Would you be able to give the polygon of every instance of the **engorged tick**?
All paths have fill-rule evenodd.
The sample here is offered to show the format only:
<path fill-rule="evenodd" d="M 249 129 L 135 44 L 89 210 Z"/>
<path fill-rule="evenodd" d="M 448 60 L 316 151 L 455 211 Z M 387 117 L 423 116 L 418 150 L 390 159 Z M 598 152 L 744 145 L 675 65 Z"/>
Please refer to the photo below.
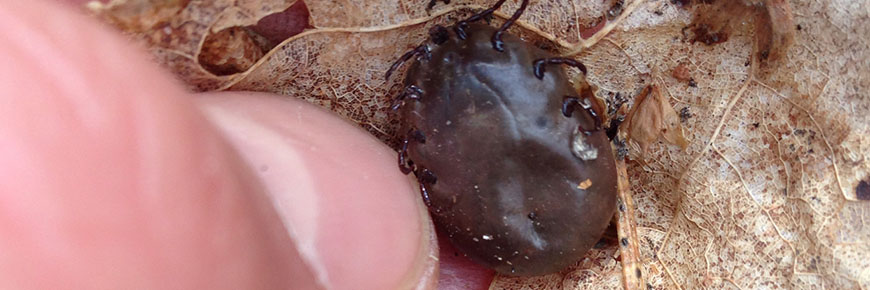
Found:
<path fill-rule="evenodd" d="M 393 103 L 393 110 L 400 110 L 404 123 L 405 137 L 399 153 L 399 166 L 406 174 L 414 171 L 435 223 L 457 249 L 475 261 L 506 275 L 532 276 L 556 272 L 574 264 L 597 242 L 608 225 L 616 207 L 616 169 L 612 150 L 593 103 L 594 94 L 588 88 L 580 92 L 575 90 L 562 67 L 543 68 L 557 64 L 571 65 L 586 73 L 585 65 L 573 59 L 555 57 L 505 31 L 519 17 L 529 2 L 524 0 L 518 10 L 498 29 L 473 22 L 490 17 L 506 0 L 499 0 L 496 5 L 459 22 L 451 30 L 437 25 L 430 32 L 430 40 L 402 56 L 387 72 L 387 77 L 404 62 L 415 59 L 404 80 L 405 88 Z"/>

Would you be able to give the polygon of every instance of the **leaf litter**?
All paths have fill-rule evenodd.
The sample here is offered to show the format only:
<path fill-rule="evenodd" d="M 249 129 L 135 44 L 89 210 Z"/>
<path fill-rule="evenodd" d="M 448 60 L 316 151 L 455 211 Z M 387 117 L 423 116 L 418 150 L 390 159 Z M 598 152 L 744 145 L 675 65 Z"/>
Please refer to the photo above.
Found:
<path fill-rule="evenodd" d="M 678 146 L 682 149 L 686 149 L 688 143 L 684 137 L 680 123 L 680 119 L 675 110 L 664 97 L 657 86 L 649 85 L 636 98 L 632 110 L 628 115 L 624 124 L 628 140 L 637 144 L 640 148 L 639 152 L 641 157 L 646 153 L 649 146 L 661 139 Z"/>
<path fill-rule="evenodd" d="M 597 88 L 597 96 L 613 104 L 620 95 L 634 111 L 646 106 L 671 114 L 677 106 L 693 113 L 680 123 L 687 145 L 686 150 L 653 140 L 645 141 L 646 153 L 631 150 L 626 165 L 635 210 L 631 243 L 639 247 L 640 268 L 648 289 L 735 288 L 870 289 L 870 202 L 866 201 L 870 169 L 870 9 L 849 1 L 806 0 L 801 2 L 738 0 L 752 13 L 730 16 L 727 40 L 713 43 L 691 42 L 684 33 L 704 10 L 719 9 L 724 1 L 687 5 L 690 1 L 595 1 L 533 0 L 513 32 L 542 47 L 575 57 L 588 65 L 588 82 Z M 155 58 L 194 90 L 250 90 L 271 92 L 313 101 L 357 123 L 393 146 L 397 121 L 388 110 L 390 97 L 398 93 L 402 73 L 387 81 L 382 75 L 396 57 L 425 40 L 429 26 L 449 24 L 493 3 L 480 0 L 458 1 L 426 11 L 424 0 L 383 1 L 379 0 L 311 1 L 301 8 L 310 15 L 310 29 L 282 41 L 270 40 L 255 29 L 262 18 L 287 11 L 297 1 L 113 1 L 105 5 L 91 4 L 91 11 L 147 46 Z M 531 278 L 496 277 L 491 289 L 586 289 L 619 288 L 623 286 L 623 256 L 615 245 L 591 251 L 577 266 L 556 274 Z M 496 15 L 496 24 L 516 9 L 519 3 L 507 3 Z M 640 101 L 646 86 L 654 85 L 659 93 Z M 233 64 L 226 71 L 208 67 L 215 64 Z"/>

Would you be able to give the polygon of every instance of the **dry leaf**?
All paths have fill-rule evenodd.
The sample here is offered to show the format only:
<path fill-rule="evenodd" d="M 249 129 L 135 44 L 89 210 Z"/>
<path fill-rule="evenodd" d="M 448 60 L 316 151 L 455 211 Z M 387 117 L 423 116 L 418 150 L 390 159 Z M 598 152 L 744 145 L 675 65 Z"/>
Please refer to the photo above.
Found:
<path fill-rule="evenodd" d="M 638 144 L 640 148 L 641 156 L 645 154 L 649 146 L 661 139 L 678 146 L 683 149 L 687 149 L 688 143 L 683 134 L 680 124 L 680 118 L 671 106 L 668 101 L 661 93 L 657 86 L 647 86 L 635 100 L 635 104 L 631 111 L 626 118 L 624 125 L 627 130 L 627 136 L 628 140 Z"/>
<path fill-rule="evenodd" d="M 98 17 L 114 25 L 148 47 L 157 61 L 164 64 L 180 78 L 196 90 L 214 90 L 233 78 L 231 76 L 221 76 L 209 71 L 199 63 L 199 57 L 208 36 L 228 28 L 254 25 L 262 18 L 288 9 L 296 0 L 225 0 L 203 1 L 177 0 L 112 0 L 107 4 L 101 4 L 98 0 L 88 3 L 88 9 Z M 226 34 L 229 39 L 220 39 L 226 46 L 226 51 L 236 48 L 247 47 L 246 39 Z M 214 46 L 216 38 L 210 40 L 211 50 L 219 50 L 222 48 Z M 216 59 L 219 64 L 222 57 L 210 56 L 205 59 Z"/>
<path fill-rule="evenodd" d="M 794 26 L 793 17 L 789 3 L 784 0 L 770 0 L 766 2 L 765 8 L 757 13 L 755 30 L 757 55 L 762 63 L 767 63 L 766 61 L 775 61 L 779 60 L 787 54 L 786 49 L 792 45 L 794 38 L 793 32 L 795 28 Z"/>
<path fill-rule="evenodd" d="M 189 4 L 189 0 L 143 1 L 113 1 L 107 4 L 98 1 L 88 2 L 88 8 L 92 11 L 99 14 L 106 21 L 125 31 L 133 33 L 146 33 L 159 24 L 169 22 L 179 14 L 181 10 Z"/>
<path fill-rule="evenodd" d="M 844 289 L 870 288 L 870 202 L 864 201 L 870 174 L 870 16 L 867 5 L 851 1 L 805 0 L 789 3 L 779 0 L 757 1 L 765 10 L 735 23 L 724 42 L 710 46 L 684 38 L 683 29 L 692 21 L 694 8 L 686 9 L 669 1 L 600 1 L 534 0 L 512 31 L 543 47 L 562 51 L 583 61 L 589 70 L 587 80 L 611 105 L 624 97 L 639 103 L 634 94 L 653 82 L 659 87 L 658 108 L 670 101 L 694 115 L 682 124 L 690 142 L 686 151 L 658 144 L 647 145 L 646 164 L 627 163 L 637 216 L 637 230 L 647 286 L 654 289 L 755 288 Z M 192 1 L 180 8 L 141 8 L 142 13 L 163 21 L 134 21 L 120 25 L 150 45 L 155 56 L 191 85 L 202 89 L 225 88 L 275 92 L 316 102 L 360 124 L 388 143 L 393 138 L 396 121 L 387 109 L 401 82 L 401 71 L 389 82 L 382 75 L 401 53 L 425 40 L 427 29 L 436 24 L 448 24 L 467 15 L 468 9 L 490 6 L 494 0 L 470 0 L 448 5 L 439 4 L 427 14 L 423 0 L 349 0 L 341 1 L 310 1 L 309 8 L 314 28 L 282 42 L 245 72 L 218 78 L 197 63 L 202 41 L 216 27 L 246 26 L 251 21 L 230 22 L 220 15 L 235 1 Z M 611 289 L 621 287 L 622 266 L 615 246 L 592 251 L 574 268 L 553 275 L 531 278 L 497 277 L 492 289 Z M 782 48 L 777 63 L 761 77 L 760 56 L 766 46 Z M 696 86 L 689 86 L 665 73 L 684 62 Z M 519 1 L 510 1 L 497 13 L 496 24 L 516 9 Z M 264 4 L 254 19 L 289 6 Z M 256 8 L 251 2 L 240 6 Z"/>
<path fill-rule="evenodd" d="M 777 61 L 786 54 L 793 41 L 793 17 L 789 3 L 784 0 L 744 0 L 740 1 L 709 1 L 713 4 L 698 3 L 692 24 L 688 27 L 693 33 L 692 42 L 698 41 L 710 45 L 726 41 L 731 33 L 750 22 L 754 25 L 755 53 L 762 64 L 766 66 L 768 62 Z"/>
<path fill-rule="evenodd" d="M 244 71 L 248 69 L 264 55 L 260 47 L 247 30 L 241 27 L 231 27 L 210 35 L 206 39 L 200 52 L 198 59 L 200 64 L 207 70 L 217 75 L 228 75 Z"/>

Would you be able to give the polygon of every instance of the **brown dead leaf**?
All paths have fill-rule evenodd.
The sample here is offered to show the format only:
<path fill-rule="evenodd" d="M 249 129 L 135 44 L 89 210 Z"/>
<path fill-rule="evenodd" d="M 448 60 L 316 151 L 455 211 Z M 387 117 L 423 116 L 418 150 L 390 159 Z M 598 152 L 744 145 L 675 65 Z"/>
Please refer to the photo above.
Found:
<path fill-rule="evenodd" d="M 200 53 L 206 48 L 210 51 L 227 51 L 227 54 L 238 54 L 237 49 L 249 47 L 248 41 L 241 34 L 225 33 L 216 35 L 226 38 L 211 37 L 207 43 L 206 38 L 213 33 L 219 33 L 224 29 L 254 25 L 262 18 L 285 10 L 295 3 L 295 0 L 225 0 L 203 1 L 175 0 L 111 0 L 107 5 L 97 1 L 88 2 L 88 9 L 98 17 L 112 24 L 149 48 L 157 61 L 165 65 L 193 88 L 199 90 L 214 90 L 233 78 L 230 76 L 219 76 L 205 68 L 210 66 L 226 67 L 225 60 L 234 59 L 246 69 L 250 58 L 221 57 L 214 55 L 207 55 L 204 59 L 217 61 L 204 66 L 200 64 Z"/>
<path fill-rule="evenodd" d="M 165 1 L 114 1 L 104 4 L 99 1 L 95 1 L 88 3 L 88 8 L 92 11 L 99 14 L 106 21 L 125 31 L 133 33 L 144 33 L 161 23 L 168 22 L 179 14 L 182 9 L 189 4 L 189 0 L 167 0 Z"/>
<path fill-rule="evenodd" d="M 648 106 L 661 117 L 665 108 L 679 107 L 692 112 L 682 125 L 691 142 L 685 151 L 647 141 L 645 163 L 627 163 L 635 207 L 637 240 L 647 287 L 655 289 L 739 288 L 870 289 L 870 208 L 862 182 L 870 178 L 870 10 L 850 1 L 807 0 L 788 4 L 783 0 L 752 1 L 764 4 L 768 25 L 754 20 L 760 17 L 741 18 L 723 43 L 711 46 L 684 40 L 682 30 L 693 17 L 671 1 L 601 1 L 533 0 L 513 32 L 545 48 L 566 52 L 584 62 L 589 70 L 587 81 L 598 89 L 595 94 L 613 104 L 625 98 L 633 108 Z M 427 14 L 423 0 L 347 0 L 308 2 L 314 28 L 278 44 L 245 72 L 221 78 L 210 73 L 197 62 L 204 38 L 218 27 L 246 26 L 253 22 L 221 20 L 242 18 L 227 7 L 246 7 L 253 19 L 289 6 L 288 2 L 258 6 L 227 1 L 168 2 L 167 6 L 137 8 L 149 21 L 122 21 L 100 13 L 104 19 L 125 27 L 150 46 L 156 58 L 197 88 L 269 91 L 316 102 L 353 120 L 387 142 L 393 140 L 396 121 L 387 109 L 390 98 L 398 92 L 402 72 L 386 82 L 382 74 L 401 53 L 425 40 L 428 26 L 453 23 L 471 9 L 489 6 L 494 0 L 470 0 L 448 5 L 439 4 Z M 610 289 L 622 287 L 622 258 L 615 246 L 591 251 L 576 267 L 551 275 L 532 278 L 497 277 L 492 289 Z M 780 59 L 762 78 L 756 76 L 763 66 L 757 53 L 764 51 L 767 30 L 771 30 L 769 57 Z M 665 74 L 680 63 L 689 66 L 695 87 Z M 520 4 L 510 0 L 495 18 L 496 25 Z M 661 93 L 639 98 L 635 94 L 653 82 Z M 592 26 L 597 33 L 581 37 Z M 638 122 L 633 128 L 652 127 Z"/>
<path fill-rule="evenodd" d="M 769 61 L 775 61 L 779 60 L 786 55 L 788 47 L 792 45 L 794 38 L 794 29 L 795 29 L 792 12 L 789 3 L 785 0 L 769 0 L 765 2 L 764 8 L 759 10 L 756 15 L 755 27 L 756 51 L 760 62 L 765 64 Z"/>
<path fill-rule="evenodd" d="M 768 62 L 777 61 L 786 54 L 793 41 L 794 35 L 794 22 L 791 7 L 786 0 L 743 0 L 741 1 L 699 1 L 692 24 L 686 28 L 692 31 L 692 42 L 698 41 L 710 45 L 716 44 L 727 41 L 728 37 L 745 26 L 750 25 L 754 26 L 755 54 L 761 64 L 766 66 Z M 703 4 L 706 2 L 712 2 L 712 4 Z"/>
<path fill-rule="evenodd" d="M 624 125 L 627 131 L 627 136 L 628 140 L 638 144 L 640 148 L 642 156 L 646 153 L 648 146 L 662 139 L 683 149 L 687 149 L 688 143 L 683 135 L 679 117 L 673 108 L 662 94 L 657 86 L 652 85 L 646 87 L 635 100 L 635 105 L 627 116 Z"/>
<path fill-rule="evenodd" d="M 248 69 L 264 55 L 260 47 L 250 34 L 245 28 L 236 26 L 222 30 L 217 33 L 211 34 L 206 39 L 199 55 L 199 63 L 207 70 L 217 75 L 228 75 L 244 71 Z"/>

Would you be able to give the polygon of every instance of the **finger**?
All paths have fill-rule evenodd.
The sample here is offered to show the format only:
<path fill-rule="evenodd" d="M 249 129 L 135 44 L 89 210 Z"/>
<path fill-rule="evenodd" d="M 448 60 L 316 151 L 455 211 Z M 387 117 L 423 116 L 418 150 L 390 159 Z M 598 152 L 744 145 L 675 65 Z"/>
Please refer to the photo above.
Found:
<path fill-rule="evenodd" d="M 259 182 L 192 105 L 186 93 L 151 64 L 144 61 L 146 55 L 84 18 L 43 2 L 3 1 L 0 5 L 0 38 L 5 42 L 0 51 L 0 137 L 0 259 L 0 284 L 9 289 L 156 289 L 173 288 L 196 289 L 248 289 L 292 287 L 288 279 L 301 276 L 311 281 L 312 274 L 292 263 L 299 256 Z"/>
<path fill-rule="evenodd" d="M 257 169 L 292 235 L 300 252 L 325 288 L 346 289 L 403 289 L 434 285 L 437 269 L 437 246 L 426 209 L 419 197 L 414 181 L 397 169 L 395 152 L 359 128 L 326 111 L 300 100 L 255 93 L 222 93 L 206 95 L 198 100 L 211 120 L 218 125 L 251 166 Z"/>

